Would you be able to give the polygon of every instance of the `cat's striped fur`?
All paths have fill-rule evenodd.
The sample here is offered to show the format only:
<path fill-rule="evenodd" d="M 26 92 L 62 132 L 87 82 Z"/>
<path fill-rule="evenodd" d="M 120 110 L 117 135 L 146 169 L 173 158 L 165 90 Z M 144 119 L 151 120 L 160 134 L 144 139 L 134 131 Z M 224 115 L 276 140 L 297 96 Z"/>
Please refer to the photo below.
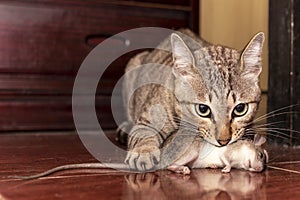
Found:
<path fill-rule="evenodd" d="M 164 51 L 157 49 L 140 53 L 131 59 L 127 66 L 124 87 L 124 98 L 125 106 L 128 112 L 128 121 L 122 125 L 133 126 L 129 132 L 128 145 L 129 150 L 126 161 L 131 167 L 140 170 L 150 170 L 160 161 L 160 149 L 168 137 L 181 127 L 217 146 L 227 145 L 242 137 L 245 129 L 254 118 L 261 96 L 259 85 L 259 75 L 261 71 L 261 55 L 264 38 L 263 33 L 256 34 L 243 51 L 241 51 L 218 45 L 213 45 L 205 41 L 189 30 L 183 29 L 178 34 L 173 34 L 160 44 L 160 48 L 168 49 L 170 51 Z M 120 130 L 125 128 L 121 126 Z"/>

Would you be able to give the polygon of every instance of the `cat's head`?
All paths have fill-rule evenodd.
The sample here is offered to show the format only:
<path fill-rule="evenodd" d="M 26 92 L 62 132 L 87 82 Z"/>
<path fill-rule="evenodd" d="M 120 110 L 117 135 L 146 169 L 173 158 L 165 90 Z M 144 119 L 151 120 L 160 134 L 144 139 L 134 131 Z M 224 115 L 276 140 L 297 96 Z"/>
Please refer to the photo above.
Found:
<path fill-rule="evenodd" d="M 237 140 L 243 136 L 246 128 L 252 121 L 256 113 L 261 97 L 261 91 L 259 85 L 259 76 L 262 70 L 261 61 L 261 56 L 264 39 L 264 33 L 257 33 L 246 46 L 243 51 L 240 51 L 222 46 L 212 45 L 199 46 L 196 50 L 192 51 L 178 34 L 171 34 L 172 53 L 174 61 L 173 72 L 175 79 L 175 94 L 181 106 L 180 113 L 184 121 L 188 119 L 189 123 L 183 123 L 183 125 L 193 123 L 193 129 L 197 131 L 205 140 L 217 146 L 223 146 L 231 143 Z"/>

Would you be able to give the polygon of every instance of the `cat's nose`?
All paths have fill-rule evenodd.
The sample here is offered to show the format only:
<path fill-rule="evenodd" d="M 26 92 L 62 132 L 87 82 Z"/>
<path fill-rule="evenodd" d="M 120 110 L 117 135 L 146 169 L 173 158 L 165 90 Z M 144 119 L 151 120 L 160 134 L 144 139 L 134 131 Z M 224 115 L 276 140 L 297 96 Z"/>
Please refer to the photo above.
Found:
<path fill-rule="evenodd" d="M 217 140 L 218 143 L 222 146 L 224 146 L 228 144 L 230 140 L 231 139 L 227 139 L 223 140 Z"/>

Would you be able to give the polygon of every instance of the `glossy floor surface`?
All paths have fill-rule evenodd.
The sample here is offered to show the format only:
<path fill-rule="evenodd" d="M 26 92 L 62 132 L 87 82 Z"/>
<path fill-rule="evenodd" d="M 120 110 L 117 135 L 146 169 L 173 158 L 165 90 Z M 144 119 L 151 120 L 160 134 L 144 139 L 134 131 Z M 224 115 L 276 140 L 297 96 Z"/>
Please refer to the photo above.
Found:
<path fill-rule="evenodd" d="M 204 169 L 192 170 L 191 175 L 178 175 L 165 170 L 143 174 L 138 174 L 118 171 L 111 169 L 83 170 L 75 170 L 59 172 L 43 178 L 32 180 L 26 180 L 8 179 L 7 176 L 12 175 L 29 175 L 40 172 L 59 165 L 74 163 L 92 162 L 96 162 L 95 158 L 86 150 L 78 136 L 70 133 L 40 134 L 27 133 L 21 134 L 0 135 L 0 199 L 77 199 L 299 199 L 300 193 L 300 149 L 294 149 L 273 147 L 269 147 L 270 161 L 269 165 L 274 166 L 261 173 L 255 173 L 239 170 L 233 170 L 227 174 L 221 173 L 220 169 Z"/>

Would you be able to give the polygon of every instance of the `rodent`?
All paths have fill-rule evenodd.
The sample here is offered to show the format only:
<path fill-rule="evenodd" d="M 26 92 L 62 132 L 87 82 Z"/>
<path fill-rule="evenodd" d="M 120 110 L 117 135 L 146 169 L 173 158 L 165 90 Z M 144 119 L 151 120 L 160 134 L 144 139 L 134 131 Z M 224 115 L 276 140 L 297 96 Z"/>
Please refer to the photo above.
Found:
<path fill-rule="evenodd" d="M 218 147 L 206 142 L 201 144 L 200 150 L 198 155 L 192 160 L 192 156 L 188 157 L 187 154 L 176 161 L 171 165 L 166 168 L 177 173 L 187 174 L 191 173 L 190 172 L 189 168 L 223 168 L 222 172 L 226 173 L 230 172 L 231 168 L 243 169 L 254 172 L 260 172 L 264 170 L 268 161 L 268 152 L 260 146 L 266 142 L 266 140 L 264 137 L 256 134 L 253 141 L 247 140 L 239 140 L 236 142 L 226 146 Z M 188 162 L 187 166 L 182 163 L 186 163 Z M 191 156 L 196 154 L 190 153 Z"/>
<path fill-rule="evenodd" d="M 187 148 L 181 148 L 185 145 L 176 146 L 176 140 L 174 145 L 170 148 L 164 149 L 162 155 L 166 163 L 174 163 L 163 167 L 176 173 L 186 174 L 190 174 L 190 168 L 215 168 L 224 167 L 221 172 L 230 172 L 231 168 L 245 169 L 246 170 L 257 172 L 263 171 L 268 160 L 268 152 L 260 147 L 265 142 L 265 138 L 257 134 L 254 139 L 254 141 L 246 140 L 241 140 L 229 145 L 221 147 L 217 147 L 198 138 L 186 137 L 186 134 L 183 138 L 180 137 L 176 138 L 182 142 L 182 139 L 186 140 L 185 142 L 189 144 Z M 29 176 L 9 176 L 9 178 L 23 179 L 26 180 L 44 177 L 59 171 L 75 169 L 100 169 L 111 168 L 119 170 L 123 170 L 136 172 L 138 171 L 130 169 L 129 164 L 119 163 L 83 163 L 77 164 L 62 165 L 51 169 L 41 173 Z M 160 165 L 158 169 L 162 169 L 162 165 Z M 245 155 L 250 155 L 246 157 Z"/>

